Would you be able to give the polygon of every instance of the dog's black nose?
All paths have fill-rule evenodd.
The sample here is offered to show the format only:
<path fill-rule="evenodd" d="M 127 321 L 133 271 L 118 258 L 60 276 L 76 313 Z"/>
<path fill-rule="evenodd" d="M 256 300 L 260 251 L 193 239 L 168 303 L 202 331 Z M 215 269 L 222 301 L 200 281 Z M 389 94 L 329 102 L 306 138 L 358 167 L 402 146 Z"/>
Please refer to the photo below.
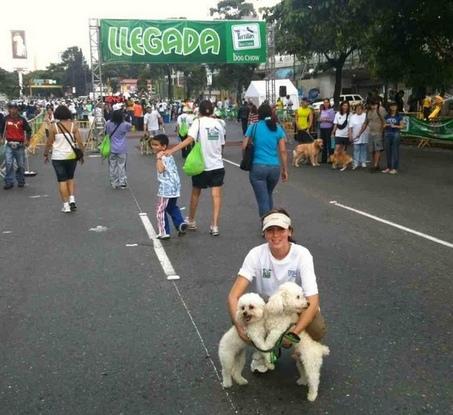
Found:
<path fill-rule="evenodd" d="M 307 307 L 306 305 L 307 309 L 310 305 L 309 301 L 308 303 L 307 301 Z"/>

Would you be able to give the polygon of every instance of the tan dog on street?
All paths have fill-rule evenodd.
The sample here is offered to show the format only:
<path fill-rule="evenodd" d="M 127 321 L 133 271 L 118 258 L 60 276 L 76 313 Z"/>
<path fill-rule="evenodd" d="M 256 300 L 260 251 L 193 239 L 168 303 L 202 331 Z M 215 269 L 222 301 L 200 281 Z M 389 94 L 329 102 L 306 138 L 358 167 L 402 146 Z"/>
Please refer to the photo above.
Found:
<path fill-rule="evenodd" d="M 332 168 L 335 169 L 338 167 L 341 167 L 340 171 L 343 171 L 347 169 L 348 165 L 352 164 L 352 160 L 353 160 L 351 156 L 345 152 L 336 152 L 331 155 L 329 159 L 332 164 Z"/>
<path fill-rule="evenodd" d="M 318 160 L 318 156 L 323 147 L 323 143 L 322 139 L 316 139 L 311 143 L 305 143 L 297 145 L 293 151 L 293 166 L 298 167 L 301 160 L 305 161 L 309 160 L 312 166 L 319 166 Z"/>

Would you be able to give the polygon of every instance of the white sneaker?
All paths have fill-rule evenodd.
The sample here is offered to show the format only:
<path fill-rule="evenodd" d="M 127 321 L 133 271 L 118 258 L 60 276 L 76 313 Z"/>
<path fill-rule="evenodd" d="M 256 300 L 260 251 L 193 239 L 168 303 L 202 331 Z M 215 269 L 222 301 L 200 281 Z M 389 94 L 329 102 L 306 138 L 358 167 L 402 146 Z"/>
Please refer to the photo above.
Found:
<path fill-rule="evenodd" d="M 70 213 L 71 211 L 71 209 L 69 203 L 64 203 L 62 208 L 61 211 L 61 212 L 66 213 Z"/>
<path fill-rule="evenodd" d="M 197 230 L 197 226 L 196 221 L 190 221 L 188 217 L 185 218 L 185 222 L 187 225 L 187 229 L 190 230 Z"/>
<path fill-rule="evenodd" d="M 366 168 L 367 166 L 366 162 L 363 162 L 361 165 L 362 168 Z"/>
<path fill-rule="evenodd" d="M 218 236 L 220 234 L 218 226 L 210 226 L 210 234 L 213 236 Z"/>
<path fill-rule="evenodd" d="M 157 239 L 166 240 L 170 239 L 170 235 L 168 234 L 158 234 L 157 237 Z"/>
<path fill-rule="evenodd" d="M 358 165 L 353 165 L 352 168 L 352 170 L 356 170 L 358 167 Z"/>

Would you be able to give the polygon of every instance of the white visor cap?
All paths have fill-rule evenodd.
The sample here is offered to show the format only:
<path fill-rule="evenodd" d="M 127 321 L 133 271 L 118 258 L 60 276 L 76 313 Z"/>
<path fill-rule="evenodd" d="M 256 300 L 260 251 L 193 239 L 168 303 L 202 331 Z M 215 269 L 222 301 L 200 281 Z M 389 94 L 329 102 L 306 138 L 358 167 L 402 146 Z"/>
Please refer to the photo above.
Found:
<path fill-rule="evenodd" d="M 291 220 L 289 217 L 282 213 L 272 213 L 264 218 L 262 231 L 264 231 L 268 228 L 273 226 L 277 226 L 284 229 L 289 229 L 291 226 Z"/>

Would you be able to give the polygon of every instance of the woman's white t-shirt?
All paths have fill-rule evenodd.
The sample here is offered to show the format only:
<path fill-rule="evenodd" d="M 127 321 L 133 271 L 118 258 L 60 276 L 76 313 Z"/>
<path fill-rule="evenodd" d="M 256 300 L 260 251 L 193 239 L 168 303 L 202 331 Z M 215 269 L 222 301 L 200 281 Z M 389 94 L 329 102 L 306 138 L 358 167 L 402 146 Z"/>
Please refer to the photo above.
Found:
<path fill-rule="evenodd" d="M 335 115 L 335 116 L 333 124 L 335 125 L 336 123 L 337 127 L 335 133 L 336 138 L 337 137 L 341 137 L 346 138 L 348 137 L 348 125 L 347 125 L 342 129 L 338 128 L 338 126 L 343 124 L 346 121 L 347 117 L 349 118 L 347 113 L 343 114 L 343 115 L 338 112 Z"/>
<path fill-rule="evenodd" d="M 258 293 L 262 295 L 269 296 L 273 295 L 283 283 L 291 281 L 298 284 L 302 287 L 305 296 L 310 296 L 318 294 L 317 284 L 314 269 L 313 258 L 308 249 L 300 245 L 292 243 L 288 254 L 284 259 L 280 260 L 273 257 L 268 244 L 266 243 L 252 249 L 247 255 L 238 274 L 251 282 L 255 281 L 255 288 Z"/>
<path fill-rule="evenodd" d="M 200 140 L 205 164 L 205 171 L 209 171 L 223 168 L 224 166 L 222 156 L 222 147 L 225 143 L 225 131 L 222 125 L 217 119 L 208 117 L 201 117 L 201 118 L 194 120 L 189 129 L 188 136 L 192 137 L 195 141 Z"/>
<path fill-rule="evenodd" d="M 362 127 L 366 120 L 366 114 L 364 111 L 361 115 L 353 114 L 350 116 L 348 128 L 352 128 L 352 138 L 354 139 L 353 144 L 364 144 L 368 143 L 368 137 L 369 129 L 367 128 L 365 129 L 358 139 L 355 139 L 358 135 Z"/>
<path fill-rule="evenodd" d="M 52 160 L 72 160 L 76 158 L 76 156 L 71 146 L 67 140 L 71 140 L 75 148 L 75 138 L 73 132 L 73 128 L 74 124 L 72 122 L 70 128 L 68 128 L 70 134 L 65 131 L 67 139 L 66 139 L 64 134 L 60 131 L 64 131 L 55 123 L 55 139 L 52 146 Z"/>

